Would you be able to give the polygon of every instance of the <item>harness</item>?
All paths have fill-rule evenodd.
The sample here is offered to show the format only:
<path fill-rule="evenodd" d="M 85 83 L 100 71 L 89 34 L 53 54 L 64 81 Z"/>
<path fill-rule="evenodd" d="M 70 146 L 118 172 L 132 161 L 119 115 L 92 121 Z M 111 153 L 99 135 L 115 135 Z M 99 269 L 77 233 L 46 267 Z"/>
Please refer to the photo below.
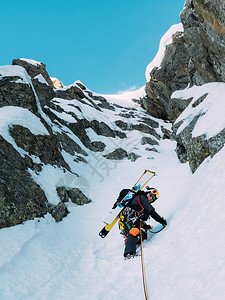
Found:
<path fill-rule="evenodd" d="M 137 224 L 135 224 L 138 220 L 140 218 L 141 214 L 144 210 L 144 208 L 141 203 L 141 199 L 139 194 L 138 196 L 138 203 L 141 208 L 142 209 L 138 211 L 132 208 L 128 207 L 127 207 L 120 213 L 119 220 L 119 229 L 121 230 L 121 234 L 126 235 L 128 234 L 129 230 L 133 227 L 137 227 Z"/>

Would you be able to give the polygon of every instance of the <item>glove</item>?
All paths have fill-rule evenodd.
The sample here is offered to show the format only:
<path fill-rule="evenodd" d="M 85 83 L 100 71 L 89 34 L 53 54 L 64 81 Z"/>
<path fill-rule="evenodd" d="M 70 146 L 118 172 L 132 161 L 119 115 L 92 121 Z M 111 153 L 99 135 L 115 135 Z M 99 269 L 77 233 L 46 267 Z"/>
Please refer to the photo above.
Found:
<path fill-rule="evenodd" d="M 162 219 L 161 225 L 162 224 L 165 228 L 167 225 L 167 220 L 166 219 Z"/>
<path fill-rule="evenodd" d="M 148 230 L 154 228 L 150 225 L 147 225 L 146 223 L 145 229 L 147 229 Z"/>
<path fill-rule="evenodd" d="M 152 226 L 147 224 L 145 223 L 146 222 L 142 223 L 142 228 L 146 230 L 152 229 L 153 227 Z"/>

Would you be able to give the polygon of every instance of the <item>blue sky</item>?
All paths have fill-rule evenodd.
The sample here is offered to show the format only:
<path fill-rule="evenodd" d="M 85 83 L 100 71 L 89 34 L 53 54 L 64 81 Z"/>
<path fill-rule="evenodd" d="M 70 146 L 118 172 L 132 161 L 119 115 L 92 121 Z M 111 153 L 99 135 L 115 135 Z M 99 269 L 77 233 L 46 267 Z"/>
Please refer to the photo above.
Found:
<path fill-rule="evenodd" d="M 183 7 L 185 0 L 138 0 L 67 0 L 63 1 L 53 0 L 40 0 L 36 1 L 20 0 L 2 0 L 0 14 L 1 22 L 1 32 L 0 65 L 9 65 L 14 58 L 29 58 L 45 63 L 48 72 L 51 77 L 56 77 L 66 85 L 72 84 L 75 80 L 80 80 L 91 90 L 101 93 L 116 93 L 124 90 L 142 87 L 145 83 L 145 68 L 154 57 L 158 50 L 160 40 L 164 33 L 174 24 L 180 23 L 179 14 Z"/>

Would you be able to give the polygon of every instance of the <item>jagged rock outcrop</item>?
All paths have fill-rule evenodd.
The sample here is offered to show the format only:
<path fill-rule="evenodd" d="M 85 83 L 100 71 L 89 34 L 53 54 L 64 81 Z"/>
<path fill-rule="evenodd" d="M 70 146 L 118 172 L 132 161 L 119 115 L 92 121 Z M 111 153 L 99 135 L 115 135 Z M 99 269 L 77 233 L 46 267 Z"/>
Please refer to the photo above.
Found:
<path fill-rule="evenodd" d="M 31 79 L 36 93 L 40 102 L 42 108 L 53 98 L 55 97 L 54 86 L 51 79 L 50 78 L 48 73 L 46 70 L 46 65 L 42 63 L 31 60 L 19 59 L 14 59 L 12 63 L 12 65 L 17 65 L 23 67 L 27 72 Z"/>
<path fill-rule="evenodd" d="M 22 59 L 13 59 L 12 64 L 13 65 L 17 65 L 23 67 L 27 72 L 31 78 L 32 80 L 40 75 L 42 76 L 49 86 L 53 88 L 54 87 L 52 81 L 49 76 L 48 72 L 46 70 L 46 65 L 40 62 L 28 59 L 24 59 L 20 58 Z"/>
<path fill-rule="evenodd" d="M 202 91 L 202 96 L 198 97 L 194 97 L 188 107 L 188 113 L 182 113 L 172 126 L 172 135 L 177 143 L 176 151 L 179 159 L 182 163 L 188 162 L 192 172 L 195 172 L 201 163 L 208 157 L 213 157 L 216 153 L 222 149 L 225 143 L 225 130 L 223 120 L 223 112 L 222 115 L 222 120 L 220 116 L 224 109 L 223 97 L 225 90 L 225 83 L 209 83 L 202 86 L 190 88 L 187 96 L 188 102 L 189 93 L 195 95 L 200 94 L 199 91 Z M 185 101 L 185 91 L 179 91 L 179 94 L 184 96 L 179 101 Z M 205 118 L 204 126 L 200 125 L 202 118 Z M 210 119 L 214 119 L 210 126 L 213 126 L 213 131 L 209 125 Z M 196 127 L 197 129 L 197 135 L 196 132 Z M 211 115 L 207 115 L 211 113 Z"/>
<path fill-rule="evenodd" d="M 13 66 L 0 67 L 0 112 L 1 116 L 0 147 L 0 228 L 15 225 L 36 217 L 42 217 L 49 211 L 58 222 L 68 214 L 65 204 L 61 203 L 55 204 L 50 203 L 46 196 L 44 191 L 35 180 L 31 173 L 36 174 L 35 176 L 40 176 L 44 167 L 50 165 L 61 170 L 68 173 L 72 172 L 69 165 L 65 160 L 62 154 L 62 149 L 74 155 L 74 159 L 82 161 L 82 157 L 76 156 L 77 153 L 83 156 L 87 156 L 87 153 L 74 141 L 62 131 L 60 135 L 59 130 L 53 131 L 53 124 L 42 108 L 50 103 L 51 99 L 55 96 L 53 86 L 45 69 L 45 65 L 28 60 L 13 60 Z M 35 125 L 33 126 L 28 122 L 35 122 L 37 129 L 30 130 L 30 126 L 34 129 Z"/>
<path fill-rule="evenodd" d="M 68 195 L 72 202 L 78 205 L 83 205 L 91 202 L 91 201 L 88 197 L 84 195 L 82 191 L 77 188 L 73 188 L 71 189 L 67 189 L 67 191 Z"/>
<path fill-rule="evenodd" d="M 38 110 L 35 95 L 32 89 L 29 85 L 27 79 L 28 75 L 25 69 L 21 67 L 17 66 L 12 66 L 8 72 L 4 70 L 4 69 L 0 71 L 0 107 L 9 106 L 17 106 L 21 107 L 26 108 L 32 112 L 32 113 L 36 114 Z"/>
<path fill-rule="evenodd" d="M 186 0 L 184 9 L 181 13 L 181 19 L 184 29 L 184 37 L 187 47 L 187 51 L 190 58 L 188 66 L 190 77 L 190 81 L 191 85 L 202 85 L 209 82 L 225 82 L 225 2 L 222 0 L 216 0 L 212 1 L 206 0 Z M 201 116 L 200 112 L 185 129 L 177 135 L 175 131 L 179 128 L 179 124 L 175 124 L 174 132 L 177 143 L 177 152 L 179 159 L 183 162 L 188 161 L 192 172 L 195 172 L 198 167 L 208 156 L 212 157 L 224 146 L 225 140 L 224 136 L 225 128 L 214 136 L 209 138 L 204 134 L 197 136 L 193 136 L 193 131 L 198 120 Z M 192 105 L 193 108 L 202 103 L 209 94 L 204 92 Z M 184 101 L 175 100 L 180 104 Z M 187 103 L 192 99 L 186 99 Z M 180 108 L 180 113 L 183 111 Z"/>
<path fill-rule="evenodd" d="M 112 104 L 103 97 L 90 91 L 79 81 L 65 88 L 60 82 L 58 87 L 54 86 L 44 64 L 26 59 L 15 59 L 11 67 L 0 67 L 0 117 L 3 121 L 0 133 L 0 228 L 15 225 L 36 217 L 43 217 L 48 211 L 58 223 L 69 213 L 68 204 L 83 205 L 92 201 L 79 188 L 75 179 L 64 183 L 63 178 L 68 175 L 79 179 L 79 174 L 75 174 L 77 164 L 84 166 L 90 165 L 90 169 L 104 179 L 104 176 L 97 169 L 99 163 L 109 173 L 109 165 L 128 158 L 132 163 L 139 159 L 143 151 L 157 152 L 160 139 L 165 137 L 177 141 L 176 151 L 181 162 L 188 162 L 193 173 L 207 156 L 213 157 L 225 144 L 225 128 L 208 137 L 205 131 L 196 136 L 194 132 L 199 119 L 203 117 L 207 110 L 202 111 L 211 91 L 203 91 L 201 95 L 193 100 L 193 95 L 174 96 L 176 91 L 195 85 L 202 85 L 208 82 L 225 81 L 225 3 L 221 0 L 187 0 L 181 15 L 184 31 L 177 31 L 172 38 L 172 43 L 168 44 L 160 66 L 151 70 L 150 79 L 146 85 L 146 96 L 140 100 L 140 104 L 148 113 L 129 107 L 123 107 L 117 104 Z M 60 175 L 61 179 L 53 183 L 51 189 L 57 199 L 53 199 L 46 193 L 47 185 L 43 181 L 43 174 L 49 170 Z M 199 112 L 191 120 L 189 115 L 176 120 L 189 106 Z M 173 123 L 172 131 L 159 125 L 155 118 L 167 120 Z M 31 129 L 29 122 L 35 122 L 38 130 Z M 111 121 L 107 114 L 113 116 Z M 15 108 L 19 108 L 17 116 Z M 10 123 L 10 115 L 14 118 Z M 145 153 L 147 159 L 152 159 Z M 135 130 L 135 137 L 131 136 Z M 10 110 L 13 106 L 13 115 Z M 93 165 L 90 156 L 94 159 Z M 88 186 L 86 181 L 84 187 Z"/>
<path fill-rule="evenodd" d="M 29 219 L 43 216 L 48 212 L 47 205 L 48 201 L 43 191 L 40 187 L 31 177 L 28 171 L 28 167 L 30 167 L 30 163 L 25 159 L 15 150 L 13 146 L 0 136 L 0 228 L 11 226 L 21 223 Z"/>
<path fill-rule="evenodd" d="M 209 93 L 203 92 L 201 96 L 192 103 L 193 95 L 188 98 L 177 98 L 171 95 L 176 91 L 196 85 L 200 86 L 210 82 L 225 82 L 225 4 L 224 0 L 186 0 L 184 7 L 180 15 L 183 28 L 183 32 L 176 32 L 172 37 L 172 43 L 167 45 L 160 66 L 152 69 L 150 75 L 150 79 L 146 84 L 146 96 L 140 100 L 141 105 L 152 115 L 157 118 L 168 120 L 175 124 L 172 128 L 173 132 L 165 131 L 165 137 L 177 140 L 177 147 L 176 151 L 181 162 L 189 162 L 190 168 L 193 173 L 207 156 L 212 156 L 224 146 L 224 129 L 213 137 L 208 138 L 205 134 L 197 136 L 193 136 L 193 131 L 198 120 L 201 116 L 200 112 L 182 131 L 177 134 L 178 130 L 185 120 L 177 124 L 176 120 L 191 103 L 192 107 L 196 107 L 204 101 Z"/>
<path fill-rule="evenodd" d="M 57 187 L 57 192 L 60 198 L 63 203 L 67 202 L 70 200 L 75 204 L 79 205 L 83 205 L 91 202 L 91 200 L 85 195 L 84 194 L 80 189 L 76 188 L 75 188 Z"/>
<path fill-rule="evenodd" d="M 119 148 L 110 153 L 104 156 L 108 159 L 115 160 L 121 160 L 128 157 L 128 155 L 127 151 L 122 148 Z"/>
<path fill-rule="evenodd" d="M 154 68 L 151 72 L 151 77 L 150 81 L 146 83 L 146 96 L 141 101 L 141 105 L 153 116 L 157 118 L 171 120 L 170 113 L 170 98 L 173 92 L 181 88 L 185 88 L 188 84 L 190 82 L 190 78 L 188 70 L 189 55 L 187 51 L 186 44 L 182 32 L 178 32 L 173 35 L 173 42 L 166 47 L 165 54 L 160 67 L 158 68 Z"/>
<path fill-rule="evenodd" d="M 222 0 L 186 0 L 184 9 L 181 13 L 181 20 L 184 27 L 184 38 L 187 45 L 187 51 L 190 57 L 189 64 L 189 73 L 191 77 L 191 83 L 199 85 L 208 82 L 212 82 L 216 81 L 223 82 L 225 81 L 225 8 L 225 2 Z"/>
<path fill-rule="evenodd" d="M 171 101 L 171 95 L 176 90 L 182 89 L 190 85 L 201 85 L 208 82 L 225 82 L 225 4 L 223 0 L 186 0 L 184 8 L 180 15 L 184 30 L 184 33 L 178 32 L 173 35 L 173 42 L 166 47 L 165 54 L 160 66 L 155 68 L 151 71 L 150 78 L 146 85 L 146 96 L 141 101 L 141 105 L 152 115 L 158 118 L 171 120 L 173 122 L 186 107 L 188 105 L 188 101 L 179 106 L 179 102 L 174 103 L 175 100 Z M 179 108 L 173 109 L 178 104 Z"/>
<path fill-rule="evenodd" d="M 19 125 L 13 125 L 9 130 L 10 134 L 14 139 L 18 147 L 25 150 L 29 155 L 33 155 L 39 157 L 42 163 L 47 164 L 55 165 L 63 167 L 69 171 L 70 169 L 69 165 L 65 162 L 60 151 L 61 149 L 60 145 L 57 139 L 57 136 L 52 134 L 48 135 L 36 135 L 32 134 L 28 128 L 23 127 Z"/>
<path fill-rule="evenodd" d="M 62 221 L 63 218 L 67 216 L 69 212 L 65 204 L 66 203 L 60 202 L 58 204 L 50 208 L 49 207 L 49 211 L 54 219 L 55 219 L 56 222 L 58 222 Z"/>
<path fill-rule="evenodd" d="M 142 155 L 136 146 L 143 145 L 144 137 L 151 139 L 156 146 L 161 138 L 159 123 L 143 111 L 141 113 L 136 109 L 112 104 L 103 97 L 88 90 L 81 82 L 77 82 L 67 87 L 61 86 L 57 88 L 53 85 L 44 64 L 27 59 L 13 60 L 13 66 L 0 67 L 0 118 L 3 117 L 0 129 L 0 228 L 15 225 L 36 217 L 43 217 L 46 213 L 50 213 L 57 223 L 69 214 L 68 206 L 72 203 L 79 205 L 87 204 L 92 200 L 87 197 L 88 183 L 83 178 L 79 184 L 79 174 L 75 173 L 77 163 L 83 166 L 90 164 L 90 168 L 101 177 L 103 173 L 96 170 L 98 162 L 106 172 L 110 169 L 108 165 L 113 160 L 117 161 L 126 158 L 134 162 Z M 48 188 L 48 177 L 52 175 L 50 182 L 51 195 Z M 109 119 L 108 114 L 113 114 L 113 121 Z M 132 137 L 131 131 L 135 131 L 135 138 Z M 72 180 L 64 180 L 70 176 Z M 95 161 L 93 165 L 90 157 Z"/>
<path fill-rule="evenodd" d="M 207 140 L 206 133 L 196 137 L 192 137 L 192 132 L 195 124 L 197 120 L 195 119 L 190 126 L 189 126 L 178 135 L 176 136 L 177 146 L 176 150 L 178 157 L 182 163 L 188 162 L 192 173 L 194 173 L 203 161 L 208 157 L 212 157 L 220 150 L 224 147 L 225 141 L 225 129 L 224 129 L 212 138 L 208 139 Z"/>

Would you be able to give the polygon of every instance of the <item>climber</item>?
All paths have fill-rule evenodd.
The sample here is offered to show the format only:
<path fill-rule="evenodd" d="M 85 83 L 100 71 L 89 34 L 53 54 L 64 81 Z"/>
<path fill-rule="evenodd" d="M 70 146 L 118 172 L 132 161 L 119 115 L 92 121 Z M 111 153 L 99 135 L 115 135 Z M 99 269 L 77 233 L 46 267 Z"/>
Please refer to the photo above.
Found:
<path fill-rule="evenodd" d="M 167 225 L 167 221 L 163 218 L 157 213 L 152 205 L 158 198 L 159 194 L 158 190 L 154 188 L 145 187 L 147 191 L 141 191 L 133 198 L 125 209 L 120 216 L 119 225 L 121 232 L 125 238 L 125 246 L 124 255 L 125 259 L 133 258 L 136 253 L 136 248 L 137 244 L 140 240 L 140 226 L 141 224 L 142 235 L 143 239 L 147 239 L 147 230 L 152 228 L 144 222 L 151 216 L 155 221 L 161 223 L 164 227 Z"/>

